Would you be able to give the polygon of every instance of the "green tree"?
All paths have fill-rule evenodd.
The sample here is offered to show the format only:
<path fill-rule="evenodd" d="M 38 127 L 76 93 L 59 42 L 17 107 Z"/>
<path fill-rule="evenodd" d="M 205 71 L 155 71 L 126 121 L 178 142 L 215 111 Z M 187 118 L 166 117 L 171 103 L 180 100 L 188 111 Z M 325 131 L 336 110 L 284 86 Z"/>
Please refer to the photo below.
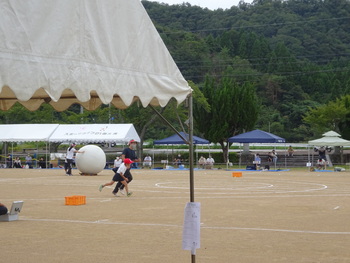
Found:
<path fill-rule="evenodd" d="M 315 108 L 311 108 L 304 116 L 303 121 L 310 126 L 315 135 L 319 135 L 328 130 L 333 130 L 341 134 L 348 127 L 345 125 L 348 121 L 348 117 L 350 113 L 349 100 L 350 102 L 350 95 L 345 95 L 338 99 L 334 100 Z"/>
<path fill-rule="evenodd" d="M 242 132 L 253 128 L 257 119 L 259 108 L 254 86 L 250 83 L 246 82 L 240 85 L 231 77 L 226 77 L 232 75 L 232 68 L 229 67 L 223 75 L 226 76 L 218 81 L 214 78 L 207 76 L 202 91 L 211 107 L 210 111 L 204 109 L 202 105 L 198 105 L 194 102 L 194 114 L 195 124 L 198 129 L 206 138 L 212 142 L 219 143 L 223 151 L 223 156 L 226 163 L 227 159 L 227 155 L 230 144 L 227 141 L 228 138 Z"/>

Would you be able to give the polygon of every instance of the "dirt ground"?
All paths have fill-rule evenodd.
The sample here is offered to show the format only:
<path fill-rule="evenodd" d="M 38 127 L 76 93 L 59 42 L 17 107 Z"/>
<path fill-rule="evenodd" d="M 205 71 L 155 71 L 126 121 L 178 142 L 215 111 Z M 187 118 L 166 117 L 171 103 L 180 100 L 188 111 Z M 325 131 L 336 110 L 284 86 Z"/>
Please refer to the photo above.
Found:
<path fill-rule="evenodd" d="M 13 200 L 24 200 L 24 205 L 18 221 L 0 222 L 1 249 L 0 262 L 22 262 L 34 263 L 49 262 L 129 262 L 133 263 L 178 262 L 191 262 L 191 251 L 182 250 L 182 230 L 185 206 L 189 199 L 189 171 L 143 170 L 132 170 L 134 181 L 129 185 L 134 194 L 130 197 L 114 197 L 111 193 L 113 188 L 104 188 L 102 192 L 98 192 L 98 185 L 110 181 L 113 172 L 104 169 L 98 176 L 79 176 L 78 171 L 74 170 L 75 176 L 65 176 L 63 170 L 55 169 L 48 170 L 32 169 L 0 169 L 0 201 L 10 207 Z M 201 203 L 201 248 L 196 251 L 196 262 L 210 263 L 217 262 L 257 262 L 261 263 L 282 262 L 337 262 L 350 262 L 350 172 L 302 172 L 298 171 L 268 172 L 244 171 L 242 177 L 232 177 L 232 171 L 218 170 L 195 170 L 195 201 Z M 65 196 L 86 195 L 87 204 L 79 206 L 65 206 Z"/>

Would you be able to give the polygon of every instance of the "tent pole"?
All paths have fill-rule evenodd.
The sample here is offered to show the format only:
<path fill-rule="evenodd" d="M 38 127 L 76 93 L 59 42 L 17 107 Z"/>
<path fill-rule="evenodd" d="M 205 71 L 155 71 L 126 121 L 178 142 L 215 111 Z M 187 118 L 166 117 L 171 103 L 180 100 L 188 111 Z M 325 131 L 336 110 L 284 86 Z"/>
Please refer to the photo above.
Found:
<path fill-rule="evenodd" d="M 191 93 L 188 98 L 189 106 L 189 153 L 190 173 L 190 202 L 194 202 L 194 174 L 193 147 L 193 99 L 192 93 Z M 191 262 L 194 263 L 196 262 L 195 251 L 195 247 L 191 252 Z"/>
<path fill-rule="evenodd" d="M 45 150 L 45 166 L 47 170 L 48 166 L 47 168 L 48 164 L 47 166 L 47 161 L 48 147 L 47 149 L 48 144 L 46 140 L 45 145 L 46 145 Z"/>
<path fill-rule="evenodd" d="M 285 169 L 287 169 L 287 155 L 288 153 L 286 143 L 285 144 Z"/>
<path fill-rule="evenodd" d="M 193 99 L 192 94 L 189 97 L 189 152 L 190 172 L 190 202 L 194 202 L 194 171 L 193 167 L 194 163 L 193 158 L 193 116 L 192 97 Z"/>
<path fill-rule="evenodd" d="M 14 158 L 13 153 L 13 142 L 11 142 L 12 149 L 11 156 L 11 161 L 12 159 L 11 164 L 11 168 L 13 168 L 13 156 Z"/>
<path fill-rule="evenodd" d="M 152 105 L 148 105 L 148 107 L 150 107 L 164 122 L 179 136 L 185 143 L 189 144 L 189 140 L 185 139 L 176 129 L 172 124 L 161 115 L 162 114 L 158 112 Z"/>
<path fill-rule="evenodd" d="M 34 161 L 36 165 L 35 164 L 36 168 L 38 168 L 38 164 L 39 150 L 39 142 L 37 142 L 37 147 L 36 158 L 35 156 Z"/>
<path fill-rule="evenodd" d="M 155 152 L 155 148 L 153 144 L 153 151 L 152 156 L 151 169 L 155 168 L 154 167 L 155 159 L 154 160 Z"/>
<path fill-rule="evenodd" d="M 188 125 L 189 131 L 189 136 L 188 140 L 185 139 L 170 123 L 170 122 L 165 119 L 152 105 L 148 105 L 170 128 L 174 130 L 174 131 L 183 141 L 189 145 L 189 155 L 190 173 L 189 177 L 190 181 L 190 202 L 194 203 L 194 182 L 193 151 L 193 98 L 192 93 L 188 96 L 189 114 L 189 121 Z M 195 252 L 195 248 L 191 250 L 191 263 L 195 263 Z"/>
<path fill-rule="evenodd" d="M 239 145 L 239 155 L 240 153 L 239 160 L 239 170 L 241 167 L 241 154 L 242 156 L 241 147 L 241 142 Z"/>
<path fill-rule="evenodd" d="M 227 159 L 227 171 L 229 169 L 230 157 L 230 148 L 232 145 L 233 144 L 229 145 L 231 144 L 227 141 L 228 146 Z"/>

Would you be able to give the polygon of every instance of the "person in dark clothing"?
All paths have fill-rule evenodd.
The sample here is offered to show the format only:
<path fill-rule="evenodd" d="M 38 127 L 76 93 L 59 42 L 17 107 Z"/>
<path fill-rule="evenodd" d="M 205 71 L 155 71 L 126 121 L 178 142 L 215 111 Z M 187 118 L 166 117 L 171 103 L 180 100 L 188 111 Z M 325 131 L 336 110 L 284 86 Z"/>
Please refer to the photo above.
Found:
<path fill-rule="evenodd" d="M 43 158 L 42 156 L 39 160 L 39 164 L 38 162 L 40 168 L 45 169 L 46 167 L 46 163 Z"/>
<path fill-rule="evenodd" d="M 324 159 L 325 161 L 326 157 L 326 150 L 324 146 L 323 146 L 318 149 L 319 157 L 320 159 Z"/>
<path fill-rule="evenodd" d="M 137 146 L 137 141 L 133 140 L 130 140 L 128 144 L 128 147 L 124 149 L 121 156 L 122 160 L 126 159 L 127 158 L 134 162 L 130 168 L 126 170 L 125 175 L 125 176 L 128 180 L 128 185 L 133 179 L 131 172 L 130 174 L 130 169 L 136 167 L 135 164 L 135 162 L 140 162 L 140 160 L 137 156 L 135 151 Z M 123 192 L 124 186 L 121 182 L 118 182 L 113 192 L 116 194 L 119 189 L 121 193 L 125 195 L 124 190 Z"/>
<path fill-rule="evenodd" d="M 8 168 L 12 168 L 12 160 L 13 162 L 11 154 L 7 154 L 9 155 L 6 157 L 6 167 Z"/>
<path fill-rule="evenodd" d="M 13 163 L 14 168 L 22 168 L 22 166 L 21 161 L 19 157 L 16 157 L 14 161 L 14 165 Z"/>
<path fill-rule="evenodd" d="M 112 180 L 113 181 L 107 182 L 109 183 L 101 184 L 99 187 L 99 188 L 100 193 L 105 186 L 109 186 L 114 184 L 114 182 L 122 183 L 125 187 L 126 191 L 126 193 L 128 197 L 132 195 L 132 192 L 129 192 L 128 189 L 128 180 L 125 175 L 125 173 L 129 168 L 130 170 L 130 165 L 134 162 L 127 158 L 125 158 L 124 161 L 125 162 L 121 164 L 114 176 Z M 116 193 L 115 191 L 111 192 L 116 196 L 119 188 L 116 188 Z"/>

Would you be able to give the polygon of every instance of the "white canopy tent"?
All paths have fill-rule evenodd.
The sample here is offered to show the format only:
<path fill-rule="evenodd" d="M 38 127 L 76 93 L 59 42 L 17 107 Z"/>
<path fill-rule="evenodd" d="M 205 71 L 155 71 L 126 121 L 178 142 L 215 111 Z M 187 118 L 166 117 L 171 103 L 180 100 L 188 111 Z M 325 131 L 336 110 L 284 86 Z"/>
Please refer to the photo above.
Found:
<path fill-rule="evenodd" d="M 17 102 L 34 111 L 44 102 L 49 103 L 57 110 L 62 111 L 77 102 L 89 110 L 96 109 L 101 104 L 111 104 L 120 109 L 128 107 L 135 101 L 139 100 L 144 108 L 149 105 L 163 107 L 174 97 L 179 104 L 189 97 L 189 131 L 190 167 L 190 200 L 194 203 L 193 145 L 192 141 L 193 133 L 192 91 L 176 65 L 143 6 L 139 0 L 75 0 L 34 0 L 20 1 L 2 0 L 0 6 L 0 110 L 8 110 Z M 195 249 L 200 246 L 197 241 L 189 243 L 193 262 L 195 257 Z"/>
<path fill-rule="evenodd" d="M 328 131 L 330 132 L 325 133 L 322 135 L 323 137 L 319 139 L 309 141 L 308 144 L 312 146 L 350 146 L 350 141 L 340 138 L 341 135 L 333 131 Z"/>
<path fill-rule="evenodd" d="M 308 141 L 308 144 L 311 146 L 320 146 L 318 147 L 327 146 L 331 146 L 335 147 L 337 146 L 341 147 L 346 146 L 350 146 L 350 141 L 340 138 L 341 135 L 333 131 L 330 131 L 323 134 L 321 135 L 324 137 L 314 140 Z M 330 161 L 329 155 L 326 155 L 327 160 L 331 165 L 331 159 Z M 312 162 L 313 164 L 313 159 L 315 158 L 312 158 Z M 310 152 L 309 151 L 309 156 L 310 156 Z M 310 161 L 310 157 L 309 158 L 309 163 Z"/>
<path fill-rule="evenodd" d="M 36 110 L 44 102 L 48 102 L 58 111 L 66 110 L 72 103 L 78 103 L 90 110 L 96 109 L 102 103 L 107 104 L 111 103 L 118 108 L 126 108 L 136 100 L 140 101 L 145 108 L 148 104 L 165 106 L 173 96 L 180 104 L 190 94 L 191 90 L 177 67 L 144 8 L 139 0 L 106 0 L 102 1 L 66 0 L 38 0 L 18 1 L 2 0 L 0 6 L 0 110 L 7 110 L 18 101 L 30 110 Z"/>
<path fill-rule="evenodd" d="M 88 143 L 120 143 L 124 144 L 133 139 L 139 142 L 140 140 L 139 136 L 134 128 L 133 124 L 74 124 L 70 125 L 69 124 L 65 125 L 59 125 L 50 137 L 48 142 L 65 142 Z"/>
<path fill-rule="evenodd" d="M 49 138 L 52 134 L 57 128 L 59 124 L 11 124 L 7 125 L 0 125 L 0 142 L 10 143 L 19 142 L 46 142 L 45 159 L 47 162 L 48 156 L 48 152 L 47 145 Z M 12 146 L 12 152 L 11 156 L 13 156 L 13 143 Z M 5 152 L 5 156 L 9 153 Z"/>
<path fill-rule="evenodd" d="M 0 125 L 0 142 L 48 142 L 50 137 L 60 124 L 8 124 L 6 125 Z"/>

